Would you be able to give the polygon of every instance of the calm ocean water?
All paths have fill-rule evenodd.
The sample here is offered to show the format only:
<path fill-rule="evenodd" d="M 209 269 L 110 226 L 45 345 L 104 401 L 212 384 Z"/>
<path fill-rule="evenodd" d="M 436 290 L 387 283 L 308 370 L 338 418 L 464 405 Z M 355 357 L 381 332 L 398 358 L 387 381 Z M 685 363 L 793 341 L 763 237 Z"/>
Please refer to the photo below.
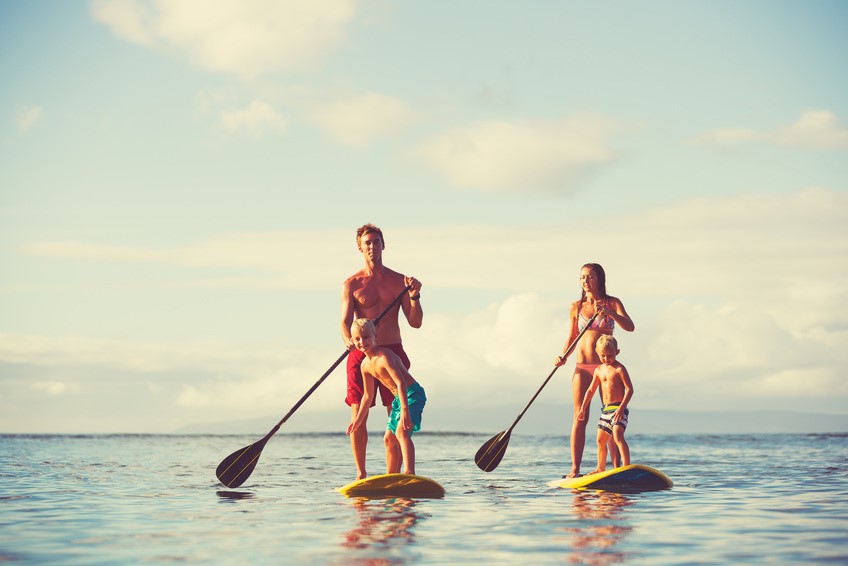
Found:
<path fill-rule="evenodd" d="M 631 435 L 632 461 L 657 467 L 675 481 L 673 490 L 630 495 L 551 489 L 546 484 L 566 471 L 566 438 L 514 434 L 502 464 L 488 475 L 476 468 L 472 456 L 492 434 L 417 434 L 418 473 L 441 481 L 448 493 L 444 500 L 348 500 L 333 490 L 354 479 L 347 438 L 341 434 L 277 434 L 266 447 L 257 468 L 244 487 L 232 490 L 220 486 L 213 472 L 218 462 L 234 450 L 259 440 L 257 436 L 108 435 L 104 436 L 0 435 L 0 559 L 28 563 L 89 564 L 181 563 L 332 564 L 544 564 L 703 564 L 848 562 L 848 434 L 795 435 Z M 380 434 L 371 434 L 370 473 L 381 473 Z M 594 457 L 592 445 L 587 447 L 588 465 Z"/>

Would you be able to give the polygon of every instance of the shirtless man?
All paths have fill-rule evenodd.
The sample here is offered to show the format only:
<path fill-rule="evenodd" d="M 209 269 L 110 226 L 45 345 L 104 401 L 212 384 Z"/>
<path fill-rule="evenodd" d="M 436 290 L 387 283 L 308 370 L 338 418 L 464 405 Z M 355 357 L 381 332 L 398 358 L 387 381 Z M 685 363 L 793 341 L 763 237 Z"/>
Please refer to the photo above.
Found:
<path fill-rule="evenodd" d="M 360 365 L 366 355 L 353 344 L 350 328 L 355 318 L 375 319 L 408 285 L 408 290 L 403 296 L 399 304 L 387 313 L 376 327 L 376 345 L 390 349 L 397 355 L 406 368 L 410 367 L 409 359 L 403 350 L 398 315 L 400 309 L 412 328 L 421 328 L 423 316 L 420 300 L 421 281 L 398 273 L 383 265 L 382 253 L 385 246 L 382 231 L 372 224 L 366 224 L 356 231 L 357 246 L 365 259 L 365 267 L 352 275 L 344 282 L 341 297 L 341 330 L 344 341 L 350 351 L 347 362 L 347 393 L 345 401 L 351 408 L 352 421 L 358 416 L 364 390 Z M 350 435 L 352 451 L 357 471 L 357 479 L 366 478 L 367 415 L 366 411 L 362 423 Z M 384 436 L 387 473 L 398 473 L 402 462 L 401 451 L 396 436 L 387 430 Z M 378 382 L 381 400 L 389 415 L 394 396 L 390 390 Z M 372 400 L 372 407 L 376 402 L 376 394 Z"/>

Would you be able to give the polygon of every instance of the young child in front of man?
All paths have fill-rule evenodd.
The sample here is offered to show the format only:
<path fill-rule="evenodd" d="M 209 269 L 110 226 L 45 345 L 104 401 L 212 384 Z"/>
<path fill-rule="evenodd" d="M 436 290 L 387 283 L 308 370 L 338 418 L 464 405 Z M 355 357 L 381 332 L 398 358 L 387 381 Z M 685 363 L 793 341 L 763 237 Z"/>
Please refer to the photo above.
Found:
<path fill-rule="evenodd" d="M 376 330 L 372 320 L 358 317 L 351 326 L 351 337 L 355 346 L 365 354 L 361 367 L 364 391 L 358 412 L 352 419 L 347 428 L 347 434 L 351 434 L 366 422 L 371 401 L 375 394 L 376 384 L 375 380 L 386 386 L 394 396 L 387 427 L 395 436 L 400 447 L 403 464 L 403 474 L 415 474 L 415 451 L 411 436 L 416 431 L 420 430 L 423 409 L 426 402 L 425 391 L 409 372 L 397 354 L 388 348 L 376 345 Z M 400 471 L 388 469 L 388 474 Z"/>

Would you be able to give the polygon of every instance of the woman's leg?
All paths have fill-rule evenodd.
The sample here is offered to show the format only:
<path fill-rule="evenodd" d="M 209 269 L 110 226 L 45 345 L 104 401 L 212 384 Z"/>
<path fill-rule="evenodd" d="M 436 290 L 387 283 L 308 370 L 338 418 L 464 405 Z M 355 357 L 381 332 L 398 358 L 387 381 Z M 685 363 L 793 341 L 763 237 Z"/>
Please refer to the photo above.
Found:
<path fill-rule="evenodd" d="M 572 464 L 571 471 L 566 477 L 576 477 L 580 475 L 580 470 L 585 443 L 585 437 L 586 425 L 589 419 L 588 410 L 585 419 L 581 421 L 576 418 L 578 414 L 586 392 L 592 380 L 592 375 L 586 370 L 577 368 L 572 378 L 573 409 L 573 418 L 570 439 L 570 444 Z"/>

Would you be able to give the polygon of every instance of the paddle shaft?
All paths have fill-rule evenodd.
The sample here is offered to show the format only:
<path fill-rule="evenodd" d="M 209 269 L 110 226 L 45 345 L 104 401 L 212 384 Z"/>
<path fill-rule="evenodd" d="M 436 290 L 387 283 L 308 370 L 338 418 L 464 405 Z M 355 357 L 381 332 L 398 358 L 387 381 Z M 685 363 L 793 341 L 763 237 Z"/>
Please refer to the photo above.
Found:
<path fill-rule="evenodd" d="M 348 350 L 346 350 L 336 361 L 302 397 L 282 419 L 275 425 L 271 431 L 258 441 L 242 449 L 235 451 L 223 460 L 216 469 L 216 475 L 221 482 L 228 487 L 237 487 L 243 484 L 250 475 L 255 467 L 266 443 L 304 402 L 342 361 L 348 354 Z M 406 286 L 402 292 L 392 301 L 374 321 L 375 325 L 400 301 L 404 293 L 410 290 L 412 286 Z"/>
<path fill-rule="evenodd" d="M 475 462 L 480 469 L 489 473 L 498 466 L 504 455 L 510 438 L 511 432 L 553 376 L 559 366 L 555 366 L 539 388 L 512 424 L 508 429 L 496 435 L 483 444 L 475 455 Z M 562 357 L 563 359 L 572 353 L 582 336 L 593 322 L 597 316 L 597 311 L 589 320 L 584 328 L 571 343 Z"/>
<path fill-rule="evenodd" d="M 346 349 L 341 355 L 330 367 L 311 387 L 289 411 L 275 426 L 265 438 L 269 438 L 279 430 L 279 429 L 289 418 L 311 395 L 335 369 L 348 355 L 350 349 Z M 403 290 L 373 321 L 374 325 L 378 325 L 381 320 L 402 298 L 404 293 L 408 292 L 412 287 L 408 285 Z"/>
<path fill-rule="evenodd" d="M 502 437 L 511 433 L 514 428 L 521 419 L 532 404 L 540 394 L 560 366 L 555 366 L 539 388 L 518 416 L 509 428 L 501 435 Z M 595 312 L 580 332 L 568 347 L 565 353 L 562 357 L 564 359 L 570 355 L 576 347 L 579 341 L 594 321 L 599 312 Z"/>

